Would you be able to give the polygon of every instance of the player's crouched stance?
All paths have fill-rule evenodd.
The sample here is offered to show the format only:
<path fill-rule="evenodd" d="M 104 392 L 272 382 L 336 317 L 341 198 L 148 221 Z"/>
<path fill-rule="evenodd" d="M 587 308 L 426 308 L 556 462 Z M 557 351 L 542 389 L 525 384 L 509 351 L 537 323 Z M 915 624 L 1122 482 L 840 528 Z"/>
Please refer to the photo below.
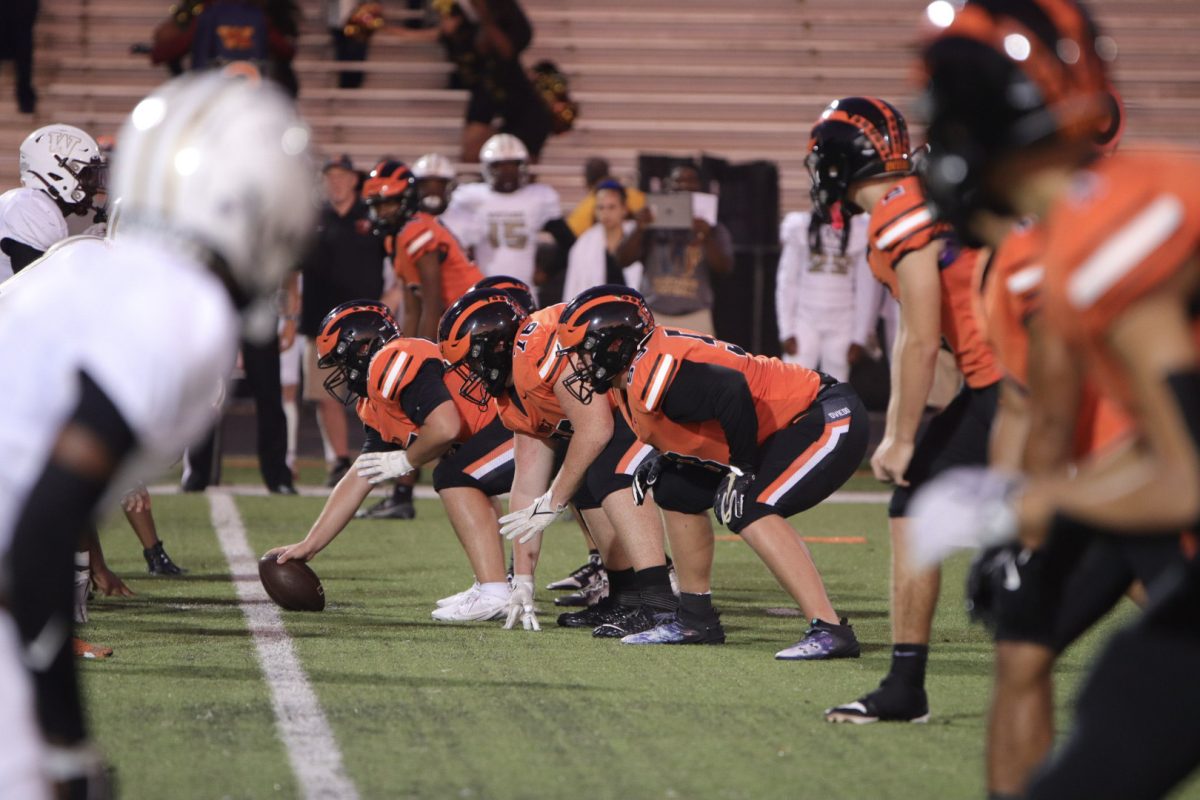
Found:
<path fill-rule="evenodd" d="M 564 310 L 558 331 L 559 346 L 572 362 L 568 382 L 587 403 L 593 392 L 616 390 L 617 406 L 639 439 L 661 452 L 638 468 L 632 489 L 639 503 L 650 491 L 664 513 L 681 590 L 680 610 L 673 620 L 653 630 L 624 640 L 632 644 L 704 642 L 723 636 L 711 605 L 712 530 L 706 513 L 711 506 L 720 521 L 746 540 L 813 623 L 800 641 L 775 656 L 787 660 L 810 660 L 859 656 L 859 645 L 852 628 L 837 616 L 806 546 L 786 519 L 816 505 L 845 483 L 862 461 L 868 441 L 868 416 L 853 389 L 820 373 L 771 358 L 750 355 L 737 346 L 688 331 L 658 326 L 640 294 L 622 286 L 600 286 L 580 294 Z"/>
<path fill-rule="evenodd" d="M 506 615 L 510 597 L 496 511 L 490 498 L 509 491 L 513 475 L 513 440 L 492 409 L 482 409 L 460 398 L 457 375 L 445 372 L 437 347 L 427 340 L 402 338 L 391 312 L 381 304 L 365 300 L 346 303 L 328 312 L 316 341 L 320 366 L 335 370 L 325 382 L 326 391 L 343 403 L 356 402 L 356 411 L 366 430 L 362 455 L 332 491 L 323 510 L 302 542 L 273 549 L 281 562 L 292 558 L 311 559 L 342 531 L 375 484 L 402 476 L 440 457 L 432 477 L 475 575 L 475 585 L 435 608 L 431 616 L 440 622 L 465 622 L 497 619 Z"/>

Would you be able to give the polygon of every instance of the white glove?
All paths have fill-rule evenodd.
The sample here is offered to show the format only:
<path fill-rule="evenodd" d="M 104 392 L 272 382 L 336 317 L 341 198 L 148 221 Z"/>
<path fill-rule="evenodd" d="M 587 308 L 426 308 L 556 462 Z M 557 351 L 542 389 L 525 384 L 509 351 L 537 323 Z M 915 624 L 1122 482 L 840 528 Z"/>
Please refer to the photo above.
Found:
<path fill-rule="evenodd" d="M 503 627 L 506 631 L 514 628 L 519 619 L 523 630 L 541 631 L 536 615 L 536 610 L 533 605 L 534 589 L 531 575 L 514 576 L 513 588 L 510 594 L 507 619 Z"/>
<path fill-rule="evenodd" d="M 1014 540 L 1019 532 L 1013 501 L 1023 481 L 1016 476 L 980 467 L 961 467 L 947 471 L 921 488 L 915 495 L 909 510 L 911 532 L 908 537 L 910 558 L 919 569 L 935 566 L 957 550 L 990 547 Z"/>
<path fill-rule="evenodd" d="M 357 459 L 355 465 L 359 477 L 366 478 L 373 486 L 382 482 L 404 476 L 414 471 L 404 450 L 397 451 L 366 453 L 360 455 Z"/>
<path fill-rule="evenodd" d="M 517 537 L 519 542 L 523 544 L 539 534 L 552 523 L 565 506 L 552 507 L 552 488 L 527 507 L 510 513 L 500 518 L 501 527 L 500 533 L 511 540 Z"/>

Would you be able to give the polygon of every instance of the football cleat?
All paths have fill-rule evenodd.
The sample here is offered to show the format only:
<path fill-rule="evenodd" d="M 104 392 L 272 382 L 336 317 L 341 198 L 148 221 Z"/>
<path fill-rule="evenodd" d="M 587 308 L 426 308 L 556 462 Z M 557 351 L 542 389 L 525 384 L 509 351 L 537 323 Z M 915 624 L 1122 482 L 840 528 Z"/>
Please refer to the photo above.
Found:
<path fill-rule="evenodd" d="M 434 620 L 441 622 L 474 622 L 505 618 L 508 611 L 508 597 L 489 594 L 477 591 L 467 596 L 460 604 L 441 607 L 433 611 L 431 615 Z"/>
<path fill-rule="evenodd" d="M 924 688 L 907 686 L 888 677 L 883 680 L 878 688 L 853 702 L 825 710 L 825 721 L 836 723 L 866 724 L 882 721 L 925 723 L 929 720 L 928 700 Z"/>
<path fill-rule="evenodd" d="M 593 631 L 593 637 L 600 638 L 620 638 L 648 631 L 671 621 L 674 617 L 674 612 L 654 612 L 643 605 L 632 609 L 628 614 L 598 626 Z"/>
<path fill-rule="evenodd" d="M 557 620 L 558 626 L 573 628 L 586 628 L 593 629 L 601 625 L 621 619 L 632 611 L 632 607 L 617 604 L 614 598 L 610 597 L 582 611 L 561 614 Z"/>
<path fill-rule="evenodd" d="M 73 654 L 78 658 L 93 660 L 101 660 L 109 658 L 113 655 L 113 649 L 110 647 L 95 645 L 76 637 L 72 637 Z"/>
<path fill-rule="evenodd" d="M 621 640 L 622 644 L 641 645 L 666 644 L 724 644 L 725 634 L 718 617 L 714 617 L 708 624 L 700 627 L 693 627 L 684 623 L 675 615 L 665 622 L 642 632 L 624 636 Z"/>
<path fill-rule="evenodd" d="M 328 488 L 336 487 L 339 482 L 351 468 L 351 462 L 349 458 L 338 458 L 330 468 L 325 482 L 324 486 Z"/>
<path fill-rule="evenodd" d="M 355 517 L 359 519 L 391 519 L 410 520 L 415 518 L 415 509 L 412 501 L 395 501 L 392 494 L 371 506 L 356 513 Z"/>
<path fill-rule="evenodd" d="M 860 656 L 860 647 L 852 626 L 848 625 L 844 619 L 837 625 L 814 619 L 802 639 L 794 645 L 775 654 L 777 660 L 820 660 L 840 658 L 856 658 Z"/>
<path fill-rule="evenodd" d="M 589 560 L 575 570 L 566 577 L 547 585 L 547 590 L 580 590 L 599 580 L 601 574 L 605 572 L 601 562 L 598 556 L 591 556 Z"/>
<path fill-rule="evenodd" d="M 88 601 L 91 596 L 91 574 L 90 569 L 76 566 L 74 577 L 74 623 L 81 624 L 88 622 Z"/>
<path fill-rule="evenodd" d="M 578 591 L 573 593 L 556 597 L 554 603 L 559 606 L 576 606 L 589 607 L 597 604 L 609 596 L 609 583 L 606 573 L 600 572 L 598 580 Z"/>
<path fill-rule="evenodd" d="M 481 585 L 477 582 L 467 589 L 457 593 L 440 599 L 436 601 L 436 606 L 439 608 L 461 604 L 470 595 L 478 592 Z"/>
<path fill-rule="evenodd" d="M 149 574 L 159 576 L 177 576 L 183 574 L 187 571 L 177 565 L 164 550 L 163 544 L 160 540 L 152 548 L 144 549 L 143 554 L 146 561 Z"/>

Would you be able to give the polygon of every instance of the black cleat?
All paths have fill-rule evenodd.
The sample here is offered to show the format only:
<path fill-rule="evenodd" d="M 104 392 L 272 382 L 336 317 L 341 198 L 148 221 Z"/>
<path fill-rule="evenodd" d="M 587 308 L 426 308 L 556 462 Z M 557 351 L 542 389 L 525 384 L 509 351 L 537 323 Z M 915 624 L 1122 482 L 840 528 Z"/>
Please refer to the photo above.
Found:
<path fill-rule="evenodd" d="M 183 574 L 187 571 L 177 565 L 164 550 L 163 543 L 160 541 L 152 547 L 142 551 L 148 567 L 148 573 L 152 575 L 169 577 Z"/>
<path fill-rule="evenodd" d="M 393 496 L 389 495 L 373 505 L 356 513 L 355 517 L 359 519 L 391 519 L 410 520 L 415 518 L 415 508 L 411 500 L 399 501 L 394 500 Z"/>
<path fill-rule="evenodd" d="M 856 658 L 860 656 L 860 645 L 852 628 L 843 617 L 838 625 L 816 619 L 812 620 L 811 626 L 805 633 L 803 638 L 794 645 L 775 654 L 776 660 L 821 660 L 841 658 Z"/>
<path fill-rule="evenodd" d="M 590 558 L 584 564 L 576 569 L 566 577 L 547 585 L 547 590 L 581 590 L 598 581 L 604 573 L 604 569 L 598 558 Z"/>
<path fill-rule="evenodd" d="M 634 610 L 630 607 L 617 604 L 614 599 L 610 597 L 593 606 L 578 612 L 569 612 L 559 615 L 557 622 L 559 626 L 571 628 L 586 628 L 593 629 L 599 626 L 622 618 Z"/>
<path fill-rule="evenodd" d="M 723 644 L 726 637 L 718 615 L 714 614 L 711 618 L 701 623 L 688 623 L 677 613 L 655 627 L 641 632 L 623 637 L 621 643 L 635 645 L 678 644 Z"/>
<path fill-rule="evenodd" d="M 598 580 L 594 581 L 577 592 L 556 597 L 554 601 L 555 605 L 571 607 L 571 606 L 586 607 L 594 606 L 609 596 L 609 583 L 606 573 L 600 572 Z"/>
<path fill-rule="evenodd" d="M 655 612 L 643 605 L 630 610 L 630 612 L 622 617 L 600 625 L 593 630 L 592 635 L 597 638 L 621 638 L 653 629 L 672 620 L 674 616 L 674 612 Z"/>
<path fill-rule="evenodd" d="M 345 475 L 351 467 L 351 460 L 346 457 L 337 459 L 331 467 L 329 471 L 324 486 L 330 488 L 335 487 Z"/>
<path fill-rule="evenodd" d="M 862 724 L 884 721 L 918 723 L 925 723 L 930 719 L 927 695 L 924 688 L 905 685 L 889 676 L 885 678 L 877 689 L 853 702 L 826 710 L 825 715 L 826 722 Z"/>

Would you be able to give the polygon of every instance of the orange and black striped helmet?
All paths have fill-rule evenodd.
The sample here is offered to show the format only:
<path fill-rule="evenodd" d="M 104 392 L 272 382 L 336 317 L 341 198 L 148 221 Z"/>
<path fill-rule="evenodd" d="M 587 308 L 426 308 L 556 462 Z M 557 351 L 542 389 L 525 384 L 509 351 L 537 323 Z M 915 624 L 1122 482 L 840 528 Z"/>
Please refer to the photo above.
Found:
<path fill-rule="evenodd" d="M 399 231 L 420 208 L 420 199 L 415 177 L 409 167 L 400 161 L 385 159 L 377 164 L 368 175 L 364 182 L 361 195 L 368 207 L 375 226 L 375 232 L 380 235 Z M 389 202 L 399 203 L 395 210 L 385 215 L 379 212 L 381 204 Z"/>
<path fill-rule="evenodd" d="M 315 341 L 319 367 L 334 370 L 323 383 L 324 388 L 334 398 L 347 405 L 357 397 L 365 397 L 367 393 L 367 379 L 371 360 L 382 346 L 401 334 L 390 309 L 381 303 L 369 300 L 358 300 L 341 304 L 330 311 L 323 320 Z"/>
<path fill-rule="evenodd" d="M 924 48 L 922 60 L 927 82 L 923 103 L 927 114 L 930 155 L 921 166 L 922 181 L 936 211 L 969 240 L 968 220 L 976 208 L 1009 215 L 1013 209 L 986 175 L 1003 158 L 1049 144 L 1077 146 L 1080 159 L 1090 158 L 1106 136 L 1110 139 L 1120 130 L 1119 101 L 1114 104 L 1107 63 L 1115 56 L 1115 43 L 1100 33 L 1084 7 L 1074 0 L 970 0 L 959 9 L 942 0 L 931 5 L 927 13 L 937 31 Z"/>
<path fill-rule="evenodd" d="M 537 310 L 537 304 L 530 286 L 522 280 L 506 275 L 494 275 L 484 278 L 471 287 L 472 290 L 487 288 L 496 289 L 506 292 L 515 303 L 529 313 Z"/>
<path fill-rule="evenodd" d="M 850 184 L 857 181 L 891 175 L 904 176 L 911 173 L 910 142 L 905 119 L 895 107 L 881 99 L 868 97 L 848 97 L 831 102 L 823 112 L 811 131 L 806 162 L 812 181 L 811 194 L 815 213 L 825 221 L 832 219 L 832 207 L 840 202 L 849 214 L 861 213 L 846 199 Z"/>
<path fill-rule="evenodd" d="M 438 343 L 442 356 L 448 367 L 464 380 L 459 394 L 486 410 L 490 397 L 500 396 L 505 390 L 512 371 L 512 353 L 515 340 L 529 314 L 514 302 L 507 292 L 492 288 L 470 290 L 457 300 L 444 312 L 438 327 Z"/>
<path fill-rule="evenodd" d="M 601 285 L 581 292 L 565 307 L 560 317 L 558 333 L 559 352 L 567 356 L 571 369 L 564 381 L 564 387 L 583 403 L 588 404 L 595 392 L 606 393 L 617 379 L 628 370 L 641 343 L 656 328 L 653 314 L 640 293 L 623 285 Z"/>

